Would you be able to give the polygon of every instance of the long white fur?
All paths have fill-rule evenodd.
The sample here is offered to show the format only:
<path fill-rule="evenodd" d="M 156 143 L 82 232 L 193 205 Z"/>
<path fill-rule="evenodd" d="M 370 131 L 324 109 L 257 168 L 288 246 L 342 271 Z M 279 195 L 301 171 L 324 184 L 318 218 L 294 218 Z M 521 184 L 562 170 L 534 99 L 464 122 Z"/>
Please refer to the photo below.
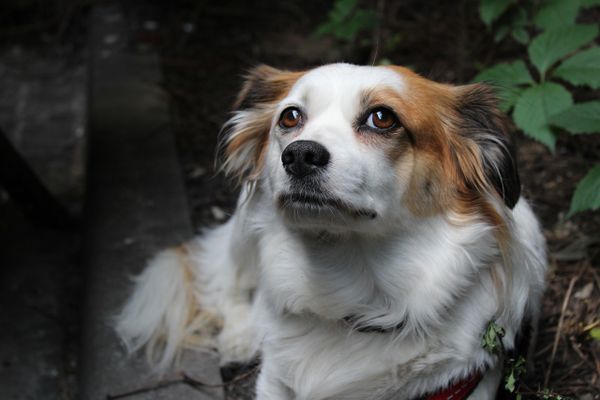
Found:
<path fill-rule="evenodd" d="M 400 205 L 407 183 L 400 180 L 381 152 L 365 148 L 354 136 L 351 118 L 357 111 L 360 90 L 383 84 L 402 92 L 405 85 L 400 76 L 387 70 L 336 64 L 313 70 L 300 79 L 278 106 L 279 112 L 290 104 L 303 105 L 310 119 L 300 135 L 284 135 L 272 124 L 265 167 L 253 190 L 244 188 L 235 214 L 226 224 L 202 235 L 187 246 L 187 260 L 173 249 L 158 255 L 138 279 L 134 292 L 117 320 L 117 332 L 132 350 L 162 342 L 162 353 L 155 367 L 163 373 L 184 346 L 217 346 L 223 362 L 248 361 L 260 353 L 263 363 L 257 386 L 258 400 L 385 399 L 411 399 L 465 377 L 477 369 L 487 372 L 470 399 L 493 399 L 500 379 L 501 360 L 482 349 L 481 340 L 486 325 L 493 319 L 506 330 L 504 345 L 509 350 L 525 318 L 536 318 L 544 285 L 545 249 L 540 227 L 527 202 L 522 197 L 512 211 L 500 204 L 510 232 L 509 259 L 502 259 L 492 227 L 482 219 L 474 218 L 467 224 L 455 224 L 453 214 L 418 218 Z M 282 151 L 292 140 L 316 140 L 330 150 L 332 160 L 326 176 L 328 189 L 349 203 L 377 210 L 379 218 L 374 221 L 356 221 L 335 215 L 302 220 L 281 213 L 275 205 L 277 196 L 289 183 L 280 161 Z M 388 333 L 360 333 L 342 319 L 350 315 L 358 317 L 353 323 L 391 327 L 404 323 L 403 329 Z M 499 295 L 490 274 L 493 267 L 501 275 L 507 291 Z M 236 123 L 244 123 L 238 114 Z"/>

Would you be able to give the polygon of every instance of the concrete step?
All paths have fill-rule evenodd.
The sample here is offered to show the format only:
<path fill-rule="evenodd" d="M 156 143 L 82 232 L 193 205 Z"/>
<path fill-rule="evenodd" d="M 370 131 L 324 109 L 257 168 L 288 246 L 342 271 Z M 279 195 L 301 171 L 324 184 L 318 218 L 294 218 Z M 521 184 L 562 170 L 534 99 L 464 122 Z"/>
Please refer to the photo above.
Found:
<path fill-rule="evenodd" d="M 160 381 L 150 373 L 143 353 L 128 359 L 111 326 L 111 319 L 131 292 L 131 275 L 137 274 L 152 255 L 160 249 L 177 244 L 191 237 L 192 230 L 182 177 L 172 133 L 169 129 L 168 107 L 158 88 L 160 77 L 157 54 L 146 46 L 140 46 L 130 28 L 133 24 L 117 5 L 97 5 L 91 13 L 91 53 L 88 166 L 86 200 L 86 229 L 84 240 L 86 278 L 82 347 L 81 382 L 81 398 L 88 400 L 102 399 L 142 388 L 154 387 Z M 218 360 L 209 354 L 195 352 L 184 354 L 179 369 L 200 381 L 210 384 L 220 384 Z M 219 399 L 223 397 L 222 388 L 199 390 L 183 384 L 176 384 L 130 396 L 126 399 Z"/>

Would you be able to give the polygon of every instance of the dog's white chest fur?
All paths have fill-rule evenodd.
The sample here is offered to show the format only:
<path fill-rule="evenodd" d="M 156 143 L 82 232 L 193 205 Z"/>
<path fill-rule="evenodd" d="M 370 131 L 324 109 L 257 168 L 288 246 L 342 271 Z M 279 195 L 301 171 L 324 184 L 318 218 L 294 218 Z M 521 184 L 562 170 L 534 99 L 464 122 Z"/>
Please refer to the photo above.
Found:
<path fill-rule="evenodd" d="M 363 238 L 358 235 L 333 235 L 317 232 L 309 233 L 291 231 L 284 226 L 272 226 L 261 238 L 261 259 L 263 279 L 275 307 L 280 310 L 294 313 L 311 312 L 328 319 L 339 319 L 351 315 L 362 315 L 380 325 L 394 326 L 409 318 L 424 327 L 445 315 L 444 308 L 451 306 L 457 296 L 480 278 L 480 273 L 499 259 L 491 233 L 471 228 L 453 229 L 440 219 L 433 219 L 410 231 L 402 230 L 384 236 Z M 455 273 L 459 267 L 462 273 Z"/>
<path fill-rule="evenodd" d="M 259 241 L 261 277 L 259 300 L 261 313 L 256 314 L 264 330 L 260 332 L 265 350 L 272 354 L 271 367 L 282 386 L 293 388 L 297 399 L 337 398 L 350 399 L 381 398 L 410 398 L 464 376 L 464 372 L 476 369 L 490 370 L 489 386 L 493 387 L 498 377 L 494 358 L 482 348 L 481 341 L 486 325 L 492 320 L 521 319 L 524 315 L 498 315 L 499 299 L 489 272 L 501 259 L 492 234 L 482 226 L 454 227 L 442 220 L 432 219 L 411 232 L 365 240 L 359 237 L 296 232 L 271 224 Z M 523 224 L 537 224 L 526 202 L 522 200 L 514 210 Z M 543 242 L 539 232 L 525 239 L 538 256 L 543 256 Z M 520 308 L 530 289 L 514 287 L 518 291 L 511 300 Z M 362 332 L 351 329 L 361 325 L 388 328 L 385 332 Z M 508 328 L 507 337 L 514 338 L 516 330 Z M 515 253 L 521 243 L 514 242 Z M 352 316 L 352 322 L 343 318 Z"/>
<path fill-rule="evenodd" d="M 336 63 L 307 72 L 287 72 L 261 66 L 251 72 L 236 104 L 236 112 L 223 128 L 221 149 L 225 171 L 241 179 L 243 190 L 236 211 L 230 221 L 183 246 L 160 253 L 138 279 L 136 289 L 118 318 L 117 331 L 132 351 L 145 345 L 155 354 L 160 346 L 158 368 L 167 369 L 181 347 L 217 347 L 224 362 L 249 360 L 260 354 L 262 364 L 256 390 L 258 400 L 415 399 L 441 390 L 476 373 L 483 375 L 469 399 L 493 399 L 499 383 L 503 360 L 482 348 L 481 339 L 490 320 L 505 328 L 504 348 L 511 349 L 524 322 L 536 320 L 544 283 L 545 261 L 544 239 L 528 203 L 520 197 L 520 182 L 510 136 L 491 92 L 482 85 L 456 86 L 434 83 L 400 67 L 360 67 Z"/>

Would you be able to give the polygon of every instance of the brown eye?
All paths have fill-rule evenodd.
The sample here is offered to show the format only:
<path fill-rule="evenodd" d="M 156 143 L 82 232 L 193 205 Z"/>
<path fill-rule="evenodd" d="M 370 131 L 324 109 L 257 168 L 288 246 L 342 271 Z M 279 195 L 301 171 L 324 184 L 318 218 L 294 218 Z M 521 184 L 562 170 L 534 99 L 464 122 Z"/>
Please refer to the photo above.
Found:
<path fill-rule="evenodd" d="M 370 113 L 365 123 L 369 127 L 376 129 L 382 130 L 387 129 L 394 127 L 397 123 L 397 118 L 392 111 L 385 108 L 377 108 Z"/>
<path fill-rule="evenodd" d="M 279 124 L 281 128 L 288 129 L 293 128 L 297 126 L 302 120 L 302 116 L 300 110 L 294 107 L 289 107 L 283 111 L 280 117 Z"/>

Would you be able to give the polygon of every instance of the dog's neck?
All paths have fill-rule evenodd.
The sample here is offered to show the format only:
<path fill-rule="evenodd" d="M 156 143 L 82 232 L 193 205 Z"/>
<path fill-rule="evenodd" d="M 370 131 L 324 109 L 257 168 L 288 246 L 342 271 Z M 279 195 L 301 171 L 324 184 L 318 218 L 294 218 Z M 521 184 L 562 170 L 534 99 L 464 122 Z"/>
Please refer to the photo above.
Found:
<path fill-rule="evenodd" d="M 463 294 L 471 289 L 476 275 L 485 270 L 496 255 L 493 235 L 488 232 L 482 235 L 481 230 L 465 229 L 452 225 L 440 217 L 424 219 L 409 232 L 400 228 L 383 236 L 354 233 L 337 234 L 325 230 L 313 231 L 295 229 L 274 218 L 268 229 L 261 230 L 260 251 L 270 268 L 263 273 L 271 281 L 269 296 L 276 311 L 296 315 L 311 314 L 321 319 L 343 323 L 345 318 L 351 318 L 355 327 L 373 332 L 395 332 L 402 336 L 415 334 L 424 335 L 446 322 L 448 315 L 447 311 L 461 301 Z M 444 283 L 447 295 L 439 295 L 440 282 Z M 463 266 L 460 275 L 453 273 L 455 264 Z M 282 254 L 297 254 L 297 258 L 282 257 Z M 286 278 L 291 276 L 296 278 L 292 281 Z"/>

